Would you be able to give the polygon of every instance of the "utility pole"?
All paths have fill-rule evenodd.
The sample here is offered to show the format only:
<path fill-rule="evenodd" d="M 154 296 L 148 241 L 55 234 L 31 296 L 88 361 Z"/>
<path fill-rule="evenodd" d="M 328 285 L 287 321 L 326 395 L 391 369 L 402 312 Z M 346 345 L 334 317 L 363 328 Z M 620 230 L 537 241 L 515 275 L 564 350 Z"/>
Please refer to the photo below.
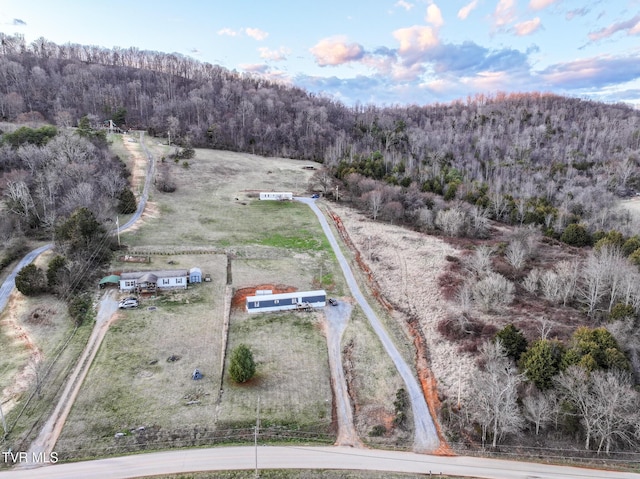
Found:
<path fill-rule="evenodd" d="M 458 386 L 458 390 L 457 405 L 459 411 L 461 404 L 461 363 L 459 363 L 459 371 Z"/>
<path fill-rule="evenodd" d="M 256 425 L 254 429 L 254 438 L 255 460 L 255 479 L 259 478 L 258 465 L 258 455 L 257 440 L 259 428 L 259 423 L 260 401 L 260 397 L 258 396 L 257 410 L 256 415 Z"/>
<path fill-rule="evenodd" d="M 116 220 L 116 227 L 117 235 L 118 247 L 120 247 L 120 231 L 119 222 L 119 218 L 117 215 Z"/>
<path fill-rule="evenodd" d="M 339 200 L 339 187 L 340 186 L 336 185 L 336 202 L 340 201 Z"/>
<path fill-rule="evenodd" d="M 0 417 L 2 422 L 3 430 L 3 438 L 6 438 L 7 434 L 7 427 L 5 418 L 2 409 L 2 405 L 0 401 Z"/>

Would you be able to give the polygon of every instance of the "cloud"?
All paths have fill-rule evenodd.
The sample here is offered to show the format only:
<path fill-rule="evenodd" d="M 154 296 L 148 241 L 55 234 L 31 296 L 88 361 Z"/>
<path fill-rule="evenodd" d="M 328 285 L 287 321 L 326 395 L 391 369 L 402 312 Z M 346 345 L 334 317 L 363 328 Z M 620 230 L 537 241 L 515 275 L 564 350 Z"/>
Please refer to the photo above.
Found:
<path fill-rule="evenodd" d="M 267 60 L 274 61 L 283 61 L 287 59 L 287 57 L 291 52 L 291 50 L 285 47 L 281 47 L 277 50 L 272 50 L 266 47 L 261 47 L 257 49 L 260 53 L 260 57 Z"/>
<path fill-rule="evenodd" d="M 236 30 L 229 28 L 223 28 L 217 32 L 218 35 L 222 35 L 234 37 L 238 37 L 244 34 L 256 40 L 261 41 L 267 38 L 269 34 L 268 33 L 256 28 L 243 28 Z"/>
<path fill-rule="evenodd" d="M 587 15 L 590 11 L 591 10 L 585 7 L 582 7 L 582 8 L 571 10 L 566 13 L 565 18 L 570 21 L 577 17 L 582 17 Z"/>
<path fill-rule="evenodd" d="M 518 23 L 514 27 L 514 31 L 517 36 L 526 36 L 531 34 L 535 32 L 540 29 L 541 25 L 541 21 L 539 17 L 535 17 L 534 19 Z"/>
<path fill-rule="evenodd" d="M 515 0 L 499 0 L 493 15 L 495 27 L 503 27 L 508 24 L 513 22 L 516 17 L 516 11 Z"/>
<path fill-rule="evenodd" d="M 243 70 L 251 73 L 266 74 L 269 70 L 269 66 L 265 64 L 242 64 L 238 66 Z"/>
<path fill-rule="evenodd" d="M 481 72 L 512 71 L 510 72 L 528 70 L 528 60 L 527 55 L 517 50 L 512 49 L 490 50 L 473 42 L 468 41 L 461 44 L 446 44 L 439 47 L 431 54 L 429 60 L 433 63 L 435 72 L 442 74 L 453 74 L 457 76 L 464 76 L 475 75 Z"/>
<path fill-rule="evenodd" d="M 628 35 L 635 35 L 640 34 L 640 13 L 634 17 L 626 21 L 615 23 L 598 31 L 589 33 L 589 39 L 593 41 L 598 41 L 610 37 L 616 33 L 622 31 L 626 31 Z"/>
<path fill-rule="evenodd" d="M 434 3 L 430 3 L 427 9 L 426 22 L 431 24 L 437 28 L 441 27 L 444 23 L 441 11 L 438 6 Z"/>
<path fill-rule="evenodd" d="M 323 39 L 309 50 L 314 55 L 316 63 L 320 66 L 335 66 L 354 61 L 360 60 L 363 56 L 365 52 L 363 47 L 357 43 L 347 43 L 346 38 L 341 36 Z"/>
<path fill-rule="evenodd" d="M 20 19 L 14 18 L 12 22 L 12 25 L 17 26 L 26 26 L 27 24 L 26 22 Z"/>
<path fill-rule="evenodd" d="M 269 33 L 268 33 L 257 28 L 245 28 L 245 33 L 250 37 L 255 39 L 256 40 L 261 41 L 265 39 L 269 36 Z"/>
<path fill-rule="evenodd" d="M 600 88 L 607 86 L 640 79 L 640 54 L 625 56 L 615 56 L 607 55 L 557 64 L 549 67 L 539 73 L 542 78 L 554 87 L 564 87 L 568 89 L 583 88 Z"/>
<path fill-rule="evenodd" d="M 529 5 L 530 8 L 534 10 L 541 10 L 557 2 L 559 0 L 530 0 Z"/>
<path fill-rule="evenodd" d="M 415 5 L 411 3 L 404 0 L 400 0 L 395 3 L 396 8 L 397 7 L 400 7 L 405 9 L 406 11 L 410 11 L 414 6 Z"/>
<path fill-rule="evenodd" d="M 409 57 L 417 60 L 424 52 L 438 45 L 439 41 L 437 34 L 433 27 L 425 26 L 411 26 L 413 27 L 402 28 L 394 31 L 393 35 L 400 44 L 398 52 L 401 56 Z"/>
<path fill-rule="evenodd" d="M 241 32 L 228 28 L 223 28 L 217 32 L 218 35 L 222 35 L 234 37 L 238 36 L 240 33 Z"/>
<path fill-rule="evenodd" d="M 478 4 L 478 0 L 472 0 L 472 1 L 463 7 L 458 11 L 457 17 L 462 20 L 465 20 L 472 11 L 476 8 Z"/>

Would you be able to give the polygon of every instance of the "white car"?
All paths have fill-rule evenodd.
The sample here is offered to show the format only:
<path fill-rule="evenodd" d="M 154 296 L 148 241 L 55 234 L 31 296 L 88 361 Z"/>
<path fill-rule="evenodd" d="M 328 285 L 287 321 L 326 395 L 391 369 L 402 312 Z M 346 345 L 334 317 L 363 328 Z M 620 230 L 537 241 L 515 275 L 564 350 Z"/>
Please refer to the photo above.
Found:
<path fill-rule="evenodd" d="M 119 308 L 122 309 L 127 309 L 134 308 L 138 307 L 138 299 L 128 298 L 119 302 Z"/>

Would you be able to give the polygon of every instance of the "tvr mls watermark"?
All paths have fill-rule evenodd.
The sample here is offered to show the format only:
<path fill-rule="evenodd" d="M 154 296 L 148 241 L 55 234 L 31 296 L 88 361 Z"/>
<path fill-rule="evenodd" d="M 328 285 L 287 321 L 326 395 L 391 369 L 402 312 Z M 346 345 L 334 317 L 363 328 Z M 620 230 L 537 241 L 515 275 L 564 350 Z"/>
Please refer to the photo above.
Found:
<path fill-rule="evenodd" d="M 55 464 L 59 460 L 57 452 L 45 453 L 47 452 L 31 452 L 33 453 L 22 452 L 2 451 L 1 453 L 5 463 L 18 464 Z"/>

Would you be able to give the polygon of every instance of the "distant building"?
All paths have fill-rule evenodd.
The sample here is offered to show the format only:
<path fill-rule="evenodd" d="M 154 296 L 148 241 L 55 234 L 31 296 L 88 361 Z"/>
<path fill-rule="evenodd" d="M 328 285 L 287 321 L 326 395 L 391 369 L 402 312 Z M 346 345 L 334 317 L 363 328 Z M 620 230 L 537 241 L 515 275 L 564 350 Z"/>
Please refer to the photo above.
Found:
<path fill-rule="evenodd" d="M 189 272 L 186 270 L 169 270 L 151 271 L 129 272 L 121 273 L 119 282 L 121 291 L 134 291 L 140 293 L 150 292 L 152 293 L 157 290 L 170 289 L 186 289 L 189 276 Z"/>
<path fill-rule="evenodd" d="M 260 192 L 259 197 L 260 200 L 293 200 L 293 192 Z"/>
<path fill-rule="evenodd" d="M 273 294 L 262 294 L 246 297 L 246 311 L 250 313 L 269 312 L 287 310 L 293 310 L 313 308 L 317 308 L 326 306 L 326 292 L 322 290 L 299 292 Z"/>

